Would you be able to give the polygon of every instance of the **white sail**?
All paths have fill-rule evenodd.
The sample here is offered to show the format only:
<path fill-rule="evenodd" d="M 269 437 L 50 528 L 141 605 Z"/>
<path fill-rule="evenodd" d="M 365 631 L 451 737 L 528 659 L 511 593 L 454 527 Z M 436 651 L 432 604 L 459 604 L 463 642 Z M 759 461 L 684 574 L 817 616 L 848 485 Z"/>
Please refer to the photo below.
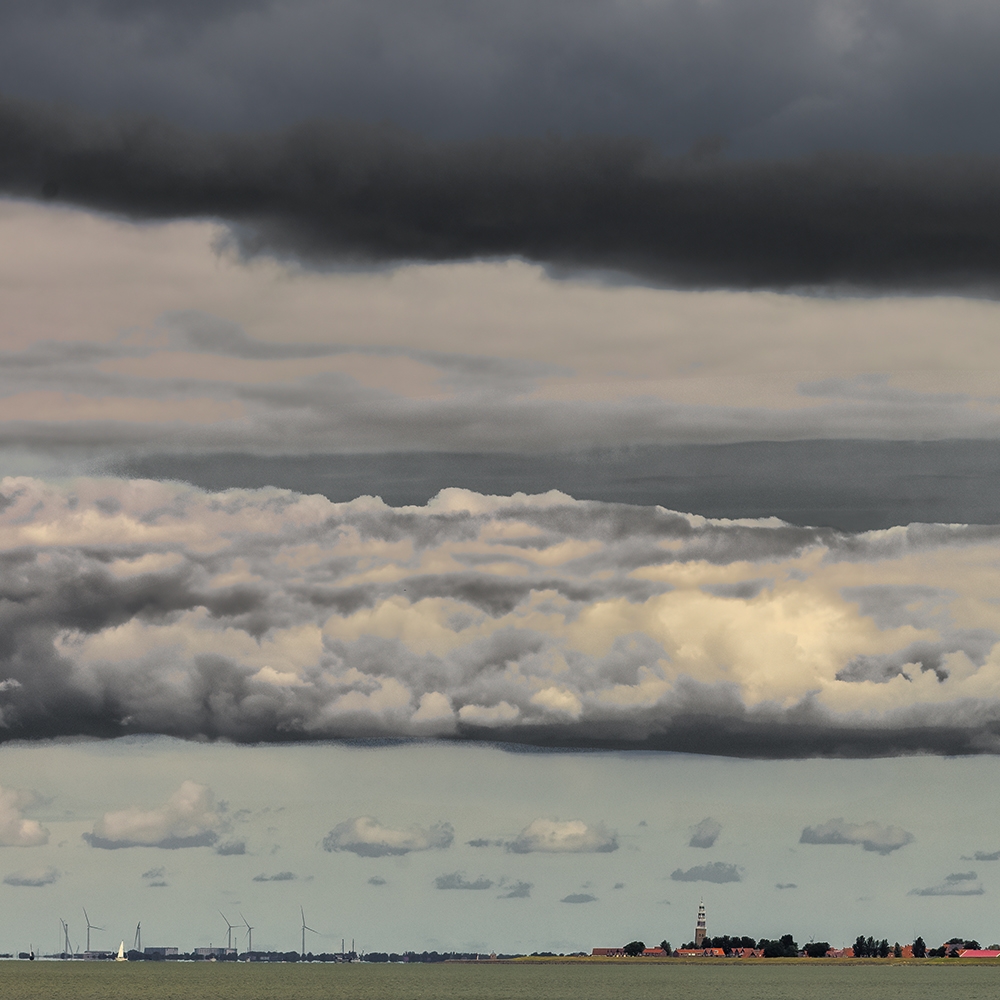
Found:
<path fill-rule="evenodd" d="M 115 961 L 121 962 L 128 961 L 128 960 L 124 952 L 124 942 L 122 941 L 120 945 L 118 953 Z"/>

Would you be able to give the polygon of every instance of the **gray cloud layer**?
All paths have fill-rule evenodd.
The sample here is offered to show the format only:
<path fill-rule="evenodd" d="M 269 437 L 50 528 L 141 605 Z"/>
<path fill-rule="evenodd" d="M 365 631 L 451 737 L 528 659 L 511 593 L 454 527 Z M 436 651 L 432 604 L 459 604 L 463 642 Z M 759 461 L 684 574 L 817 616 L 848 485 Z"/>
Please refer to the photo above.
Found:
<path fill-rule="evenodd" d="M 227 219 L 236 245 L 246 254 L 263 252 L 315 261 L 382 262 L 516 256 L 568 270 L 614 271 L 679 287 L 920 289 L 995 291 L 1000 260 L 1000 184 L 993 159 L 816 155 L 800 159 L 767 162 L 665 157 L 646 141 L 603 138 L 490 139 L 437 143 L 388 126 L 309 123 L 276 134 L 204 135 L 151 119 L 98 119 L 73 110 L 8 99 L 0 100 L 0 191 L 21 197 L 49 197 L 138 220 L 200 216 Z"/>

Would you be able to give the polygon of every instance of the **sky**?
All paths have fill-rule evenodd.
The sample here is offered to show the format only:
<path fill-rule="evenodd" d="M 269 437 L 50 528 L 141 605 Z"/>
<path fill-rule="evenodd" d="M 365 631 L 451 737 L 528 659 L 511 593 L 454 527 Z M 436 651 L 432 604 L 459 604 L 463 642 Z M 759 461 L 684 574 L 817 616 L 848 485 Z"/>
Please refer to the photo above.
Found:
<path fill-rule="evenodd" d="M 252 932 L 255 949 L 298 950 L 304 910 L 311 951 L 362 950 L 558 951 L 689 939 L 703 898 L 710 932 L 850 942 L 859 934 L 936 944 L 958 934 L 994 943 L 1000 808 L 987 794 L 1000 744 L 1000 346 L 1000 208 L 996 6 L 977 2 L 576 0 L 572 3 L 399 2 L 47 0 L 0 7 L 0 952 L 61 949 L 61 918 L 82 949 L 86 906 L 100 948 L 133 940 L 188 949 Z"/>

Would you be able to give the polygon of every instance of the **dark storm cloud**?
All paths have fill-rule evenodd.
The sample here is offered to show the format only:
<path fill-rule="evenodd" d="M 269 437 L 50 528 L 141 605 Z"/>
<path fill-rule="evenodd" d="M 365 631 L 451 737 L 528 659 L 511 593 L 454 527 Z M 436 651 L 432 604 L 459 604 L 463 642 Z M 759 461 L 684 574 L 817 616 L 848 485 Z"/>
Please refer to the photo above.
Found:
<path fill-rule="evenodd" d="M 0 190 L 19 197 L 48 197 L 137 220 L 211 216 L 231 223 L 233 243 L 245 254 L 268 253 L 316 262 L 346 261 L 364 265 L 411 260 L 435 261 L 517 256 L 569 271 L 612 271 L 679 287 L 798 288 L 829 286 L 875 290 L 996 290 L 1000 257 L 1000 183 L 993 159 L 816 155 L 794 160 L 744 161 L 664 157 L 646 141 L 605 138 L 486 139 L 437 143 L 386 125 L 308 123 L 274 134 L 205 135 L 146 118 L 96 119 L 78 111 L 7 99 L 0 102 Z"/>
<path fill-rule="evenodd" d="M 707 817 L 691 829 L 691 836 L 689 842 L 689 847 L 704 848 L 709 848 L 713 847 L 722 829 L 721 823 L 711 817 Z"/>
<path fill-rule="evenodd" d="M 987 852 L 981 851 L 976 851 L 971 860 L 981 861 L 996 861 L 1000 860 L 1000 851 Z"/>
<path fill-rule="evenodd" d="M 742 881 L 741 870 L 737 865 L 716 861 L 685 870 L 679 869 L 674 870 L 669 877 L 673 880 L 686 882 L 703 881 L 719 884 Z"/>
<path fill-rule="evenodd" d="M 566 896 L 559 901 L 563 903 L 576 904 L 582 904 L 597 901 L 597 897 L 588 893 L 575 893 Z"/>
<path fill-rule="evenodd" d="M 150 111 L 199 127 L 262 129 L 314 117 L 354 116 L 369 121 L 390 120 L 440 137 L 568 131 L 646 134 L 670 149 L 711 157 L 727 145 L 741 155 L 829 148 L 936 151 L 944 149 L 996 150 L 996 136 L 982 124 L 996 119 L 999 102 L 994 63 L 1000 17 L 992 4 L 955 0 L 944 6 L 931 0 L 783 0 L 647 3 L 636 0 L 509 0 L 505 3 L 389 0 L 194 3 L 126 0 L 41 1 L 0 6 L 0 90 L 41 98 L 79 100 L 92 109 Z"/>
<path fill-rule="evenodd" d="M 803 829 L 799 842 L 804 844 L 825 845 L 861 845 L 865 851 L 887 855 L 912 842 L 914 838 L 911 833 L 893 825 L 885 826 L 870 820 L 862 824 L 845 822 L 842 818 L 837 818 L 815 827 L 807 827 Z"/>

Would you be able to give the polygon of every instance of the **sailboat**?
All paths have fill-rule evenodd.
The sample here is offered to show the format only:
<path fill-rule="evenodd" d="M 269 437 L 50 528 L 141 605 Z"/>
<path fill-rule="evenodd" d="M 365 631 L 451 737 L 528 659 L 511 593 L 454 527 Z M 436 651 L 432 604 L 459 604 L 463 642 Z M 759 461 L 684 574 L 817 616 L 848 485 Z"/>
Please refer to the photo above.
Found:
<path fill-rule="evenodd" d="M 124 951 L 124 942 L 122 941 L 119 948 L 115 961 L 120 962 L 124 962 L 128 961 L 127 957 Z"/>

